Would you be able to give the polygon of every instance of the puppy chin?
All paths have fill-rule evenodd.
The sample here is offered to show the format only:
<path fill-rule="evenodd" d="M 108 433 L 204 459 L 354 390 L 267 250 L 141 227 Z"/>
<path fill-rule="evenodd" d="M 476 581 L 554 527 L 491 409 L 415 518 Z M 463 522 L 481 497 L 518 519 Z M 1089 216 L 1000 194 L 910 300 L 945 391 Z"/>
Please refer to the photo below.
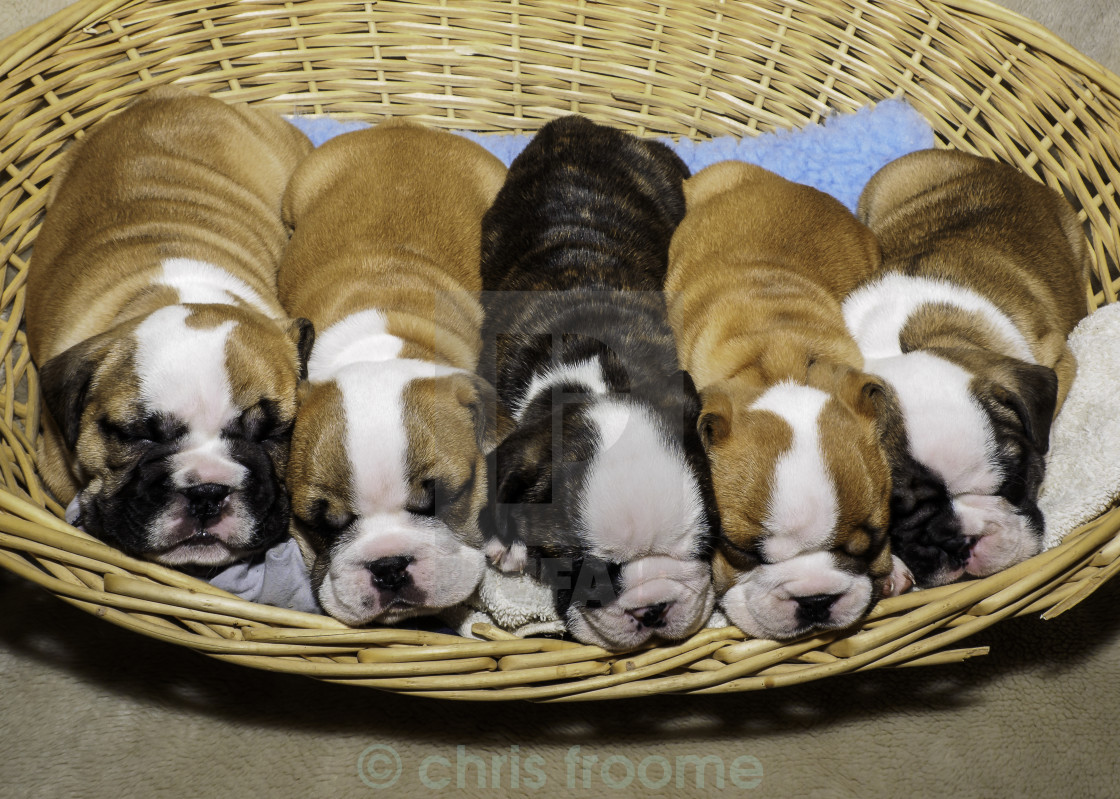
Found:
<path fill-rule="evenodd" d="M 321 606 L 330 616 L 353 627 L 373 623 L 392 624 L 408 618 L 427 614 L 462 602 L 471 595 L 481 580 L 485 567 L 485 556 L 481 551 L 460 543 L 449 531 L 436 529 L 438 522 L 419 529 L 400 527 L 380 531 L 362 530 L 353 540 L 320 556 L 315 572 L 323 575 L 316 593 Z M 407 579 L 401 588 L 391 590 L 375 585 L 370 565 L 382 558 L 408 558 Z"/>
<path fill-rule="evenodd" d="M 962 572 L 975 576 L 987 576 L 1028 559 L 1041 550 L 1041 535 L 1033 529 L 1027 518 L 1015 512 L 1014 506 L 1002 497 L 987 495 L 965 495 L 954 497 L 953 506 L 960 520 L 963 535 L 975 540 L 968 559 Z"/>
<path fill-rule="evenodd" d="M 187 504 L 179 495 L 172 501 L 169 508 L 155 520 L 149 533 L 147 558 L 163 565 L 179 568 L 196 567 L 221 567 L 242 559 L 259 547 L 260 542 L 253 542 L 253 531 L 257 526 L 255 520 L 246 515 L 240 496 L 236 494 L 227 498 L 217 521 L 207 523 L 203 529 L 187 511 Z"/>
<path fill-rule="evenodd" d="M 635 560 L 623 567 L 621 575 L 623 590 L 617 599 L 604 607 L 571 606 L 567 615 L 568 630 L 578 641 L 612 650 L 633 648 L 651 639 L 680 640 L 698 631 L 711 615 L 715 602 L 709 563 L 695 560 L 679 560 L 659 555 Z M 658 617 L 650 623 L 651 608 L 653 615 Z"/>
<path fill-rule="evenodd" d="M 865 575 L 855 575 L 834 568 L 828 553 L 812 553 L 775 564 L 763 565 L 741 575 L 720 599 L 721 606 L 731 622 L 745 632 L 757 638 L 788 639 L 814 632 L 846 628 L 861 619 L 872 603 L 872 580 Z M 801 617 L 799 604 L 795 597 L 810 597 L 820 595 L 836 595 L 826 617 L 810 622 Z"/>

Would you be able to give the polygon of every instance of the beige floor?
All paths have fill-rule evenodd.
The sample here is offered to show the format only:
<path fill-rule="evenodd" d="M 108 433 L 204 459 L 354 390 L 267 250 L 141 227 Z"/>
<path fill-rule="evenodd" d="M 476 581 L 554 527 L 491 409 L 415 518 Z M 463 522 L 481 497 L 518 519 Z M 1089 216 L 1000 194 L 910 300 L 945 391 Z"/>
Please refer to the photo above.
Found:
<path fill-rule="evenodd" d="M 21 581 L 0 574 L 0 797 L 358 796 L 503 795 L 520 796 L 735 795 L 821 799 L 836 797 L 1120 797 L 1120 750 L 1114 730 L 1120 709 L 1120 580 L 1056 622 L 1020 620 L 1003 623 L 974 642 L 992 645 L 990 656 L 957 666 L 873 672 L 791 689 L 718 698 L 667 697 L 597 705 L 463 705 L 405 698 L 242 669 L 101 624 Z M 1008 0 L 1003 4 L 1042 21 L 1091 56 L 1120 71 L 1120 4 L 1114 0 Z M 66 4 L 58 0 L 0 0 L 0 35 L 5 35 Z M 699 788 L 688 757 L 707 757 L 707 788 Z M 712 790 L 718 766 L 724 767 L 724 790 Z M 486 769 L 486 788 L 477 786 L 480 765 Z M 373 787 L 395 775 L 395 782 L 385 790 Z"/>

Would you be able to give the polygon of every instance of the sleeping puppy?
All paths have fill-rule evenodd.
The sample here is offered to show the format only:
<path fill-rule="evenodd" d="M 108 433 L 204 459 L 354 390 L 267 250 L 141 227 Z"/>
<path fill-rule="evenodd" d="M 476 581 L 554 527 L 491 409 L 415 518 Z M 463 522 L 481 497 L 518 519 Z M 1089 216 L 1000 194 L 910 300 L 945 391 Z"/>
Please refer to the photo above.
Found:
<path fill-rule="evenodd" d="M 495 454 L 497 519 L 487 553 L 504 570 L 521 570 L 532 556 L 532 571 L 553 589 L 558 613 L 577 640 L 613 649 L 636 646 L 651 638 L 680 639 L 698 630 L 713 608 L 709 561 L 711 532 L 716 522 L 705 458 L 694 426 L 699 408 L 692 382 L 678 368 L 662 292 L 669 240 L 685 209 L 681 185 L 688 168 L 667 148 L 572 115 L 546 124 L 512 165 L 507 183 L 484 220 L 482 268 L 486 317 L 482 374 L 495 374 L 500 404 L 517 425 Z"/>
<path fill-rule="evenodd" d="M 295 229 L 279 275 L 284 307 L 315 321 L 318 331 L 293 437 L 288 483 L 299 533 L 315 555 L 311 581 L 323 610 L 347 624 L 392 623 L 466 600 L 480 580 L 485 562 L 478 516 L 487 498 L 485 456 L 498 440 L 492 387 L 475 375 L 480 350 L 479 249 L 481 219 L 505 178 L 505 166 L 479 146 L 451 133 L 393 121 L 331 139 L 312 153 L 295 173 L 284 201 L 285 215 Z"/>
<path fill-rule="evenodd" d="M 818 191 L 741 162 L 723 162 L 702 170 L 685 183 L 688 213 L 672 240 L 666 291 L 681 364 L 692 375 L 704 403 L 698 426 L 710 460 L 723 531 L 712 563 L 716 589 L 730 621 L 755 637 L 788 638 L 814 631 L 844 628 L 862 617 L 878 597 L 907 588 L 905 570 L 893 563 L 887 541 L 890 483 L 888 465 L 879 442 L 879 417 L 891 412 L 893 400 L 881 381 L 861 371 L 862 357 L 844 327 L 839 298 L 874 271 L 880 256 L 874 237 L 838 201 Z"/>
<path fill-rule="evenodd" d="M 892 434 L 892 549 L 910 568 L 920 586 L 941 585 L 964 575 L 989 575 L 1039 552 L 1044 524 L 1037 503 L 1051 423 L 1077 369 L 1065 338 L 1087 312 L 1088 250 L 1076 213 L 1060 195 L 1005 164 L 957 152 L 928 150 L 896 160 L 875 174 L 860 198 L 859 215 L 877 235 L 883 247 L 883 273 L 844 301 L 845 317 L 867 360 L 867 368 L 891 384 L 899 396 L 905 420 Z"/>
<path fill-rule="evenodd" d="M 276 268 L 288 236 L 280 217 L 281 197 L 290 174 L 311 145 L 303 135 L 277 115 L 168 88 L 150 90 L 117 115 L 97 125 L 67 153 L 51 184 L 46 218 L 35 244 L 28 277 L 26 323 L 31 354 L 40 367 L 40 389 L 46 412 L 40 452 L 41 474 L 60 502 L 77 501 L 79 526 L 128 554 L 183 568 L 222 566 L 260 550 L 288 532 L 290 512 L 283 482 L 301 362 L 310 346 L 313 331 L 306 320 L 288 320 L 275 297 Z"/>

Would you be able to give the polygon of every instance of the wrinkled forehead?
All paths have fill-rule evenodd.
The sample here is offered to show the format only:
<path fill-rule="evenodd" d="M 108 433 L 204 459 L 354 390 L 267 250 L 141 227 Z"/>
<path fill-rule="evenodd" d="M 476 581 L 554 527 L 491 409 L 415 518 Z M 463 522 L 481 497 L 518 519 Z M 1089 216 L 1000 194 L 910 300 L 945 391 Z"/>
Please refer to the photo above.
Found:
<path fill-rule="evenodd" d="M 227 344 L 237 323 L 232 318 L 215 324 L 200 324 L 188 306 L 177 305 L 163 307 L 151 314 L 138 325 L 134 333 L 135 346 L 133 364 L 140 399 L 149 411 L 171 415 L 192 425 L 208 429 L 219 429 L 236 411 L 227 364 Z"/>
<path fill-rule="evenodd" d="M 726 535 L 731 544 L 765 559 L 778 561 L 841 544 L 866 527 L 885 527 L 889 500 L 889 472 L 870 425 L 861 425 L 856 415 L 834 396 L 815 388 L 785 383 L 769 390 L 751 404 L 746 413 L 736 413 L 733 427 L 742 425 L 729 440 L 734 458 L 713 457 L 714 478 Z"/>
<path fill-rule="evenodd" d="M 973 392 L 977 375 L 946 357 L 921 351 L 872 362 L 871 369 L 890 383 L 895 390 L 904 419 L 907 440 L 913 457 L 948 483 L 951 493 L 971 484 L 990 467 L 989 458 L 994 433 L 989 415 Z"/>
<path fill-rule="evenodd" d="M 975 405 L 970 388 L 976 376 L 972 370 L 942 354 L 934 354 L 927 351 L 914 351 L 903 355 L 869 361 L 868 369 L 889 382 L 896 392 L 903 412 L 907 419 L 920 419 L 928 415 L 961 412 Z"/>
<path fill-rule="evenodd" d="M 319 422 L 318 434 L 337 436 L 343 446 L 337 454 L 320 447 L 319 457 L 340 458 L 348 464 L 350 494 L 356 510 L 367 515 L 406 505 L 412 486 L 422 479 L 436 479 L 450 471 L 469 469 L 477 448 L 469 423 L 469 415 L 450 392 L 441 392 L 437 382 L 459 371 L 420 361 L 398 360 L 356 363 L 339 370 L 331 382 L 334 387 L 315 414 L 328 420 Z M 332 416 L 340 422 L 329 423 Z"/>
<path fill-rule="evenodd" d="M 788 430 L 789 443 L 773 463 L 773 470 L 763 523 L 767 535 L 763 545 L 767 557 L 772 560 L 782 560 L 825 545 L 835 531 L 838 506 L 837 495 L 821 444 L 821 416 L 830 399 L 827 392 L 801 385 L 781 384 L 764 393 L 752 406 L 752 411 L 773 414 Z"/>

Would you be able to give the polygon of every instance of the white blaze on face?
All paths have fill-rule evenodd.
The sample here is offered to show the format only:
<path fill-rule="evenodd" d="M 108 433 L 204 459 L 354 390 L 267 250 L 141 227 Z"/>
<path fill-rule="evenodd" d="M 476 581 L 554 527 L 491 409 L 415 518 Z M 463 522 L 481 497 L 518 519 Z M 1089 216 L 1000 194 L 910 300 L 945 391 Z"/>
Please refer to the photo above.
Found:
<path fill-rule="evenodd" d="M 191 433 L 203 438 L 215 434 L 232 418 L 234 411 L 225 363 L 225 345 L 236 323 L 229 321 L 213 328 L 197 328 L 186 325 L 191 310 L 180 305 L 164 307 L 150 315 L 137 327 L 136 368 L 140 381 L 140 398 L 149 409 L 166 413 L 191 425 Z"/>
<path fill-rule="evenodd" d="M 573 607 L 568 616 L 569 631 L 581 641 L 614 649 L 637 645 L 655 636 L 674 641 L 693 633 L 708 619 L 714 604 L 710 564 L 695 557 L 700 540 L 708 531 L 701 490 L 679 443 L 673 440 L 646 407 L 620 400 L 600 400 L 588 412 L 599 433 L 599 444 L 587 474 L 580 503 L 581 538 L 588 550 L 599 558 L 623 564 L 620 574 L 621 592 L 615 601 L 598 608 Z M 649 607 L 661 606 L 664 610 L 652 628 L 641 623 Z"/>
<path fill-rule="evenodd" d="M 687 558 L 695 548 L 697 538 L 705 532 L 704 507 L 699 485 L 686 459 L 681 445 L 672 441 L 647 409 L 634 403 L 606 400 L 595 403 L 588 414 L 599 431 L 599 445 L 586 477 L 579 515 L 584 528 L 583 537 L 598 556 L 620 562 L 655 553 Z"/>
<path fill-rule="evenodd" d="M 345 453 L 350 465 L 352 510 L 357 517 L 347 542 L 329 552 L 329 567 L 319 590 L 319 602 L 332 617 L 356 626 L 376 619 L 389 624 L 431 609 L 445 607 L 466 599 L 481 578 L 485 559 L 481 552 L 462 543 L 446 525 L 434 517 L 419 517 L 405 510 L 409 500 L 408 454 L 410 449 L 404 415 L 403 395 L 410 381 L 451 375 L 461 370 L 424 361 L 395 358 L 402 341 L 386 332 L 383 317 L 373 310 L 353 315 L 328 329 L 315 343 L 309 367 L 311 380 L 335 380 L 341 393 L 346 424 Z M 391 598 L 373 585 L 369 565 L 379 559 L 409 557 L 409 584 Z"/>
<path fill-rule="evenodd" d="M 140 398 L 147 412 L 163 414 L 186 426 L 186 432 L 170 462 L 172 483 L 178 490 L 205 483 L 217 483 L 229 486 L 235 493 L 242 485 L 248 471 L 230 456 L 228 445 L 221 437 L 221 430 L 240 413 L 232 399 L 225 358 L 226 344 L 235 324 L 232 320 L 210 328 L 193 327 L 186 324 L 191 312 L 183 305 L 163 307 L 150 315 L 136 328 L 135 369 L 140 382 Z M 186 515 L 186 501 L 178 496 L 153 523 L 149 535 L 153 546 L 162 547 L 187 537 L 193 530 L 193 521 Z M 248 521 L 240 518 L 241 504 L 237 495 L 232 495 L 223 514 L 207 531 L 233 545 L 243 544 L 251 532 Z M 205 563 L 210 556 L 198 549 L 183 557 L 192 562 Z"/>
<path fill-rule="evenodd" d="M 383 315 L 375 310 L 365 310 L 351 315 L 317 334 L 308 365 L 308 379 L 313 382 L 324 382 L 330 380 L 338 371 L 351 364 L 385 361 L 397 358 L 404 344 L 403 340 L 387 332 L 387 324 Z"/>
<path fill-rule="evenodd" d="M 769 560 L 786 560 L 802 553 L 817 550 L 825 546 L 834 534 L 838 515 L 838 504 L 834 482 L 828 471 L 821 445 L 819 429 L 819 417 L 829 398 L 828 394 L 818 389 L 791 383 L 782 383 L 770 388 L 751 405 L 752 411 L 768 411 L 781 417 L 792 429 L 791 447 L 780 456 L 776 464 L 765 525 L 769 534 L 764 543 L 765 554 Z"/>
<path fill-rule="evenodd" d="M 867 575 L 855 574 L 840 568 L 830 550 L 839 518 L 838 487 L 829 472 L 820 438 L 820 416 L 831 396 L 817 389 L 788 382 L 773 386 L 751 405 L 751 411 L 768 411 L 781 417 L 791 429 L 791 445 L 775 462 L 769 502 L 763 523 L 766 533 L 761 547 L 768 562 L 742 574 L 720 601 L 731 622 L 752 635 L 765 638 L 787 638 L 804 632 L 805 625 L 799 618 L 798 597 L 835 596 L 827 617 L 817 625 L 829 629 L 845 628 L 860 618 L 871 602 L 872 581 Z"/>
<path fill-rule="evenodd" d="M 990 494 L 998 488 L 1001 479 L 998 469 L 988 456 L 994 449 L 994 433 L 988 416 L 969 390 L 972 375 L 960 366 L 924 351 L 916 351 L 901 356 L 867 361 L 865 369 L 883 378 L 895 389 L 904 417 L 911 455 L 945 481 L 950 495 L 966 494 Z"/>

